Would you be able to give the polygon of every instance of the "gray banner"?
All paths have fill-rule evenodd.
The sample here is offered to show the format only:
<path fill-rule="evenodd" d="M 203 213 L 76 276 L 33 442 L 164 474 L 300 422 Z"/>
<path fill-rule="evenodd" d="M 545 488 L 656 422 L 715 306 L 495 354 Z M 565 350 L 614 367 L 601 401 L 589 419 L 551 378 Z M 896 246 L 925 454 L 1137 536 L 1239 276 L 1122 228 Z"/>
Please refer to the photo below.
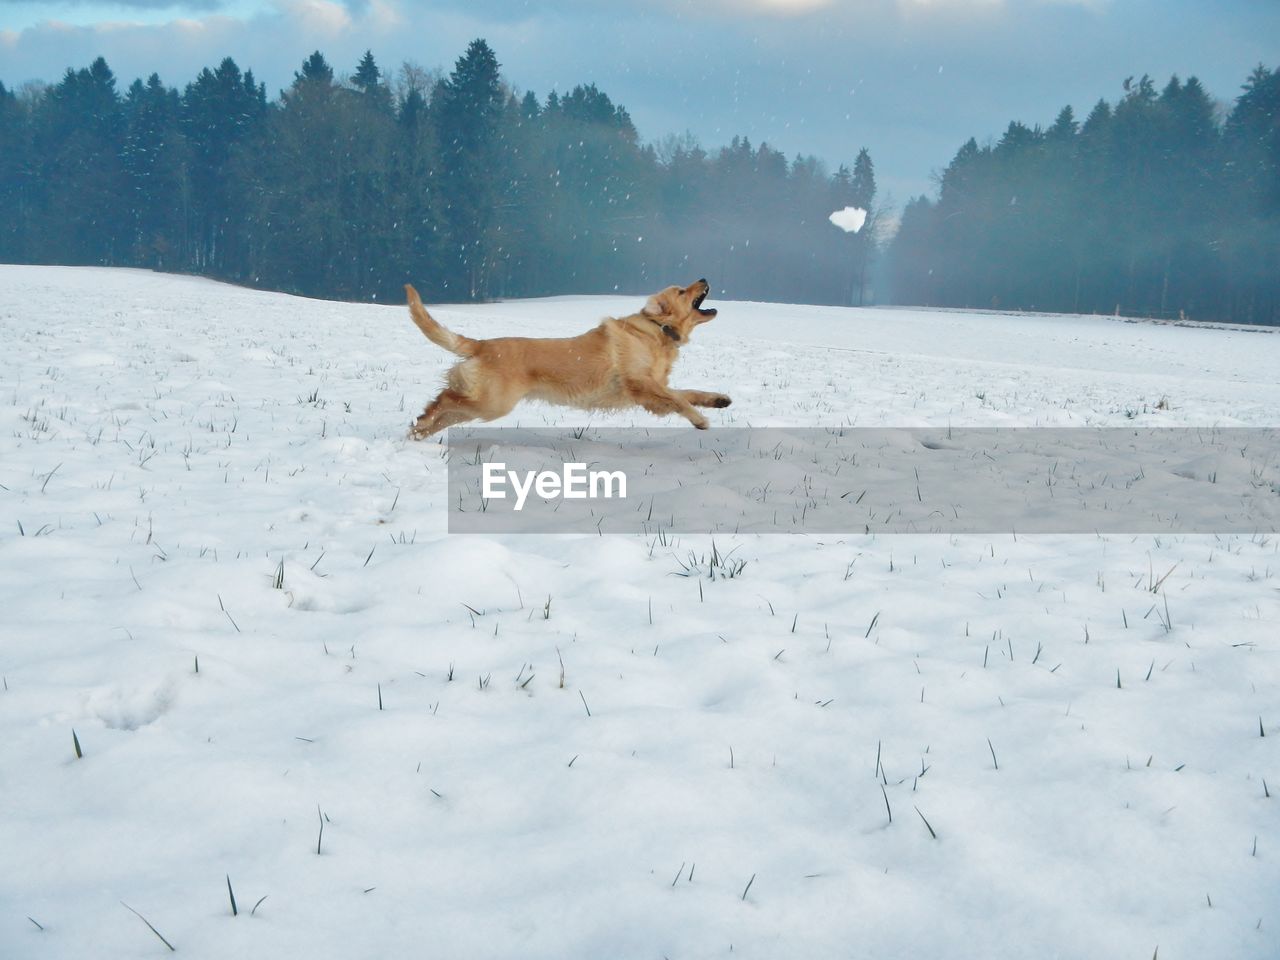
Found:
<path fill-rule="evenodd" d="M 450 428 L 449 433 L 449 532 L 464 533 L 876 533 L 1253 533 L 1280 531 L 1280 428 L 876 428 L 586 429 Z"/>

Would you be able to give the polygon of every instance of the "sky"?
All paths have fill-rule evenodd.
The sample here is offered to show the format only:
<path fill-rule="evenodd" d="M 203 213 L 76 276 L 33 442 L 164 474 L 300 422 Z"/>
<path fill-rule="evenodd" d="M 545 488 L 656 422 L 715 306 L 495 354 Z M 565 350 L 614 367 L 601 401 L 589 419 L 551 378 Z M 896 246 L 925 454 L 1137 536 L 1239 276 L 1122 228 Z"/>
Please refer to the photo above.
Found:
<path fill-rule="evenodd" d="M 387 72 L 407 61 L 448 71 L 471 39 L 483 36 L 494 49 L 510 84 L 540 96 L 592 81 L 629 110 L 643 140 L 688 132 L 713 149 L 739 134 L 794 155 L 816 155 L 833 169 L 867 147 L 875 163 L 882 201 L 902 202 L 935 189 L 934 178 L 968 137 L 996 140 L 1011 120 L 1048 125 L 1067 103 L 1083 118 L 1100 97 L 1115 101 L 1126 77 L 1150 73 L 1161 86 L 1171 74 L 1199 77 L 1211 94 L 1228 105 L 1257 63 L 1280 68 L 1280 2 L 1274 0 L 901 0 L 430 0 L 0 0 L 0 81 L 14 89 L 31 80 L 56 81 L 68 66 L 82 67 L 103 54 L 123 86 L 156 71 L 166 83 L 180 87 L 228 54 L 263 81 L 274 98 L 313 50 L 320 49 L 339 73 L 351 73 L 367 48 Z"/>

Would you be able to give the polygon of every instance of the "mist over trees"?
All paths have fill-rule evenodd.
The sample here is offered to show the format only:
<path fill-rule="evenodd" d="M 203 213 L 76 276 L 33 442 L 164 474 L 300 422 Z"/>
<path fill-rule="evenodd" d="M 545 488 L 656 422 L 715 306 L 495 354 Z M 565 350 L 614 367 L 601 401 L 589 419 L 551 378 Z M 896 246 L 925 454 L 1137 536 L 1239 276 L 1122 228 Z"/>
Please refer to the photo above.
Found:
<path fill-rule="evenodd" d="M 1124 95 L 1115 105 L 1100 100 L 1081 124 L 1067 106 L 1047 130 L 1012 122 L 997 143 L 981 147 L 970 138 L 941 175 L 937 199 L 920 197 L 907 204 L 888 254 L 893 300 L 903 303 L 968 307 L 1104 313 L 1280 325 L 1280 73 L 1260 66 L 1251 73 L 1222 122 L 1210 97 L 1194 77 L 1182 83 L 1175 75 L 1159 92 L 1150 77 L 1126 81 Z"/>
<path fill-rule="evenodd" d="M 57 84 L 15 93 L 0 85 L 0 261 L 121 265 L 190 272 L 318 297 L 400 300 L 406 280 L 436 301 L 619 291 L 638 294 L 707 275 L 719 296 L 821 303 L 859 303 L 873 250 L 869 232 L 848 236 L 827 222 L 828 213 L 848 204 L 870 209 L 876 194 L 872 159 L 864 149 L 851 167 L 830 172 L 814 157 L 793 158 L 737 137 L 725 148 L 708 152 L 691 133 L 652 145 L 641 143 L 627 111 L 590 83 L 544 97 L 514 91 L 501 77 L 497 57 L 483 40 L 475 40 L 446 76 L 407 65 L 389 78 L 370 52 L 342 78 L 318 51 L 309 57 L 277 100 L 231 59 L 202 72 L 179 92 L 154 75 L 119 92 L 115 76 L 101 57 L 84 69 L 69 69 Z"/>

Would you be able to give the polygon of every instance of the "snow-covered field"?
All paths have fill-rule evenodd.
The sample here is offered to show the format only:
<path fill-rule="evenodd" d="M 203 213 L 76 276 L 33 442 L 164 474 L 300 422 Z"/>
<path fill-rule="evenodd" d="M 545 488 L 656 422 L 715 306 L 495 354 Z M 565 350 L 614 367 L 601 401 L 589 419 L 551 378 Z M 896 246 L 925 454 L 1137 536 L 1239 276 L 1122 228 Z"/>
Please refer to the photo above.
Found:
<path fill-rule="evenodd" d="M 1270 960 L 1280 953 L 1280 540 L 1277 536 L 717 537 L 714 549 L 746 563 L 733 579 L 707 577 L 710 538 L 447 536 L 444 447 L 403 438 L 450 358 L 421 338 L 402 307 L 325 303 L 138 271 L 0 266 L 0 957 L 143 958 L 169 954 L 134 909 L 185 957 L 342 958 L 1040 957 Z M 734 406 L 710 413 L 716 425 L 1280 425 L 1280 337 L 1272 333 L 1159 326 L 1102 319 L 718 303 L 720 318 L 699 330 L 672 382 L 731 393 Z M 437 310 L 442 321 L 469 335 L 568 335 L 638 302 L 633 298 L 567 298 Z M 526 405 L 504 423 L 580 425 L 576 412 Z M 654 422 L 640 412 L 590 417 L 600 427 Z"/>

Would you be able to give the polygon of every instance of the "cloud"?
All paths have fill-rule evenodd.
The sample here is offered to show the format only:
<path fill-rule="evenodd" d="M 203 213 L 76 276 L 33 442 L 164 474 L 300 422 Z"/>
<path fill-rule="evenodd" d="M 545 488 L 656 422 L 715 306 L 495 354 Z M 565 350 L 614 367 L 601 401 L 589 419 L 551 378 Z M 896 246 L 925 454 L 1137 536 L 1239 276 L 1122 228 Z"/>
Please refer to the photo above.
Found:
<path fill-rule="evenodd" d="M 319 33 L 338 35 L 352 27 L 353 19 L 346 5 L 332 0 L 278 0 L 278 8 L 305 29 Z"/>
<path fill-rule="evenodd" d="M 736 5 L 744 8 L 748 12 L 753 12 L 786 16 L 806 14 L 831 6 L 834 0 L 740 0 Z"/>
<path fill-rule="evenodd" d="M 634 7 L 647 7 L 655 11 L 674 14 L 680 17 L 704 19 L 722 19 L 730 16 L 736 20 L 758 18 L 778 19 L 803 17 L 839 6 L 841 0 L 639 0 Z"/>
<path fill-rule="evenodd" d="M 354 28 L 381 33 L 404 24 L 405 19 L 399 8 L 388 0 L 273 0 L 273 6 L 288 19 L 305 29 L 320 35 L 338 36 Z"/>
<path fill-rule="evenodd" d="M 1007 0 L 897 0 L 901 6 L 909 8 L 945 8 L 950 10 L 959 9 L 980 9 L 985 10 L 1006 5 Z"/>
<path fill-rule="evenodd" d="M 223 8 L 226 4 L 226 0 L 107 0 L 46 0 L 40 5 L 45 12 L 54 11 L 60 8 L 75 8 L 94 7 L 100 12 L 110 8 L 119 8 L 146 10 L 156 10 L 179 9 L 193 11 L 211 11 Z M 33 4 L 28 0 L 0 0 L 0 8 L 7 6 L 29 7 Z"/>
<path fill-rule="evenodd" d="M 910 7 L 961 9 L 965 8 L 983 10 L 995 7 L 1027 7 L 1060 5 L 1065 6 L 1084 6 L 1093 7 L 1105 5 L 1111 0 L 896 0 L 901 6 Z"/>
<path fill-rule="evenodd" d="M 684 16 L 704 18 L 734 16 L 740 19 L 756 17 L 787 18 L 802 18 L 819 13 L 829 17 L 866 22 L 876 17 L 892 16 L 896 11 L 906 15 L 930 11 L 951 14 L 975 13 L 1052 6 L 1103 7 L 1113 0 L 639 0 L 638 5 L 664 9 Z M 561 0 L 562 7 L 574 0 Z"/>
<path fill-rule="evenodd" d="M 196 0 L 219 9 L 199 16 L 179 15 L 176 9 L 160 20 L 131 16 L 116 3 L 112 19 L 49 19 L 50 10 L 42 8 L 42 19 L 28 26 L 0 32 L 0 49 L 5 51 L 0 77 L 8 86 L 32 80 L 53 81 L 68 67 L 84 65 L 103 55 L 122 82 L 157 71 L 165 82 L 182 87 L 204 66 L 215 65 L 228 55 L 266 81 L 271 96 L 292 80 L 293 73 L 311 52 L 321 48 L 339 74 L 353 71 L 365 48 L 373 48 L 383 66 L 397 62 L 387 56 L 387 46 L 404 47 L 404 17 L 395 0 L 252 0 Z M 454 42 L 459 52 L 480 28 L 473 24 Z M 162 0 L 143 0 L 158 7 Z M 0 0 L 0 12 L 8 1 Z"/>

